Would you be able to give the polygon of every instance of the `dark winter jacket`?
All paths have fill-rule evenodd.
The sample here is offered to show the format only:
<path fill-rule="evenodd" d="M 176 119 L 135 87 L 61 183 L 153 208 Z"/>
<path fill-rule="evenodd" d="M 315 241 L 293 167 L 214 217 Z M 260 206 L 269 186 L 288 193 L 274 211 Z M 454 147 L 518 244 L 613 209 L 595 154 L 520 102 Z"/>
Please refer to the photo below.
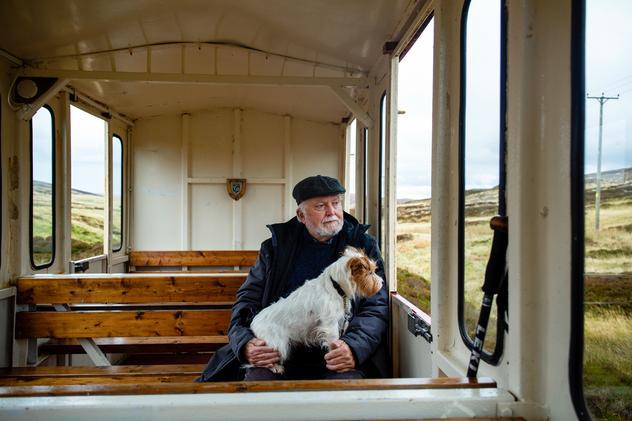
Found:
<path fill-rule="evenodd" d="M 288 278 L 304 227 L 295 217 L 287 222 L 268 226 L 272 233 L 272 237 L 262 243 L 257 261 L 244 283 L 237 292 L 237 298 L 232 310 L 231 321 L 228 334 L 229 344 L 219 349 L 211 359 L 197 382 L 243 380 L 243 371 L 239 367 L 247 362 L 244 358 L 242 351 L 247 342 L 254 337 L 249 327 L 252 320 L 259 311 L 278 300 L 284 288 L 285 282 Z M 387 358 L 386 339 L 389 312 L 387 287 L 385 282 L 382 290 L 372 297 L 354 300 L 352 304 L 352 317 L 347 330 L 341 338 L 350 346 L 356 360 L 356 366 L 372 377 L 386 377 L 390 375 L 390 365 Z M 347 245 L 364 249 L 367 255 L 378 262 L 378 273 L 385 281 L 383 262 L 375 239 L 367 234 L 368 225 L 361 224 L 352 216 L 345 212 L 343 229 L 335 238 L 337 251 L 340 255 Z"/>

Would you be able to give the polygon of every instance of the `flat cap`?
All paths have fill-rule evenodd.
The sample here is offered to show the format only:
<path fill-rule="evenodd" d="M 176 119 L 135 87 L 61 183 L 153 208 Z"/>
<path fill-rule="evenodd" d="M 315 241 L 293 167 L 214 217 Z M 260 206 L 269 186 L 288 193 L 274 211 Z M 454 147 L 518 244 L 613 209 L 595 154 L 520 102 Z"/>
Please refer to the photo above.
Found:
<path fill-rule="evenodd" d="M 310 198 L 321 196 L 326 196 L 340 194 L 346 191 L 337 179 L 327 176 L 318 175 L 305 178 L 296 184 L 292 192 L 292 195 L 298 204 Z"/>

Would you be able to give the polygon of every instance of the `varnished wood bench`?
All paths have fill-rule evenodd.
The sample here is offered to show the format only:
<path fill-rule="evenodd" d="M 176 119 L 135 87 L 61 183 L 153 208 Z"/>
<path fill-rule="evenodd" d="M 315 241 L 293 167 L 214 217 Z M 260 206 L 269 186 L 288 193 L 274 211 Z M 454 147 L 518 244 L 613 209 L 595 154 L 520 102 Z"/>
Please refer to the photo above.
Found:
<path fill-rule="evenodd" d="M 467 389 L 496 388 L 496 382 L 489 378 L 470 379 L 464 378 L 427 378 L 330 380 L 197 383 L 193 382 L 205 365 L 155 365 L 151 366 L 74 367 L 34 367 L 6 369 L 0 369 L 0 397 L 33 396 L 98 395 L 154 394 L 170 393 L 212 393 L 290 391 L 359 390 L 435 389 Z"/>
<path fill-rule="evenodd" d="M 129 254 L 129 272 L 136 272 L 170 270 L 192 270 L 210 272 L 229 272 L 238 271 L 247 272 L 255 263 L 259 252 L 255 250 L 215 250 L 213 251 L 131 251 Z"/>
<path fill-rule="evenodd" d="M 230 317 L 230 307 L 234 301 L 236 292 L 246 277 L 244 273 L 221 274 L 189 273 L 167 274 L 154 273 L 150 274 L 98 274 L 38 275 L 19 278 L 17 284 L 17 310 L 15 325 L 15 339 L 28 339 L 31 354 L 37 351 L 37 338 L 50 338 L 49 342 L 41 345 L 39 351 L 56 354 L 86 352 L 96 365 L 108 365 L 104 353 L 149 353 L 153 354 L 204 353 L 203 360 L 208 358 L 208 354 L 227 342 L 227 333 Z M 38 360 L 31 355 L 31 361 Z"/>

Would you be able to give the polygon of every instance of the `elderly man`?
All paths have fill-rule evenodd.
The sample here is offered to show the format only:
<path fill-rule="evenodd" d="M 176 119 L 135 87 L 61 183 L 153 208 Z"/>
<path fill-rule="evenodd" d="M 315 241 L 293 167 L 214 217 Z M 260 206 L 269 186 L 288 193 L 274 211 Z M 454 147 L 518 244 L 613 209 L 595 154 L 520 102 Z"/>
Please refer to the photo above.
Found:
<path fill-rule="evenodd" d="M 386 286 L 372 297 L 355 300 L 352 304 L 352 316 L 347 329 L 339 339 L 331 343 L 326 353 L 320 349 L 302 348 L 293 349 L 290 359 L 285 361 L 285 374 L 275 374 L 268 368 L 279 361 L 279 354 L 262 340 L 255 337 L 248 326 L 258 312 L 301 286 L 306 280 L 313 279 L 338 258 L 347 245 L 364 249 L 367 255 L 378 262 L 377 273 L 384 279 L 383 263 L 375 239 L 366 233 L 368 226 L 361 224 L 352 216 L 343 212 L 340 195 L 346 191 L 336 179 L 319 175 L 301 180 L 292 191 L 298 205 L 295 217 L 285 223 L 270 225 L 271 237 L 262 243 L 258 259 L 238 293 L 233 309 L 229 331 L 229 344 L 216 352 L 198 381 L 256 380 L 305 379 L 341 379 L 389 376 L 385 341 L 388 323 L 388 298 Z"/>

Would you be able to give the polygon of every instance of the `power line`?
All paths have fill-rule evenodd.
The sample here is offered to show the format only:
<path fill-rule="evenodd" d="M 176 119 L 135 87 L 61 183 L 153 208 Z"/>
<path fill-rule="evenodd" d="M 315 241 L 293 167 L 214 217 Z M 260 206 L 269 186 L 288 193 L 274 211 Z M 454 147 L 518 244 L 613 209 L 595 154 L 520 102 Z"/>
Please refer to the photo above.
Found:
<path fill-rule="evenodd" d="M 600 105 L 599 124 L 598 153 L 596 181 L 595 204 L 595 229 L 598 233 L 600 226 L 600 209 L 601 187 L 601 169 L 602 147 L 603 121 L 603 105 L 609 100 L 619 100 L 619 94 L 615 97 L 605 97 L 603 91 L 600 97 L 591 96 L 587 93 L 586 99 L 594 99 L 598 101 Z"/>

